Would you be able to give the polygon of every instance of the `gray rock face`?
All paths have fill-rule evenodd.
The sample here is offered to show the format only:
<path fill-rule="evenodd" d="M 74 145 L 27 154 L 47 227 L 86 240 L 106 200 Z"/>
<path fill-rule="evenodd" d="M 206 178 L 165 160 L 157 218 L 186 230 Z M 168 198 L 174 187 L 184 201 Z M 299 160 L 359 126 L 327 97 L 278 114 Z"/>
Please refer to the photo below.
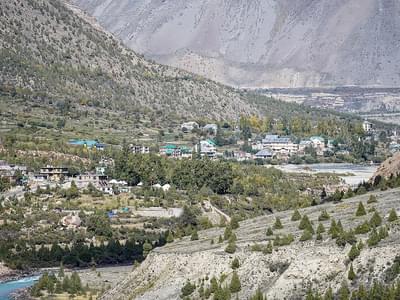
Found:
<path fill-rule="evenodd" d="M 104 27 L 115 34 L 133 49 L 159 62 L 179 67 L 231 85 L 246 87 L 311 87 L 352 85 L 392 87 L 400 85 L 400 2 L 396 0 L 261 0 L 115 0 L 70 0 L 97 18 Z"/>

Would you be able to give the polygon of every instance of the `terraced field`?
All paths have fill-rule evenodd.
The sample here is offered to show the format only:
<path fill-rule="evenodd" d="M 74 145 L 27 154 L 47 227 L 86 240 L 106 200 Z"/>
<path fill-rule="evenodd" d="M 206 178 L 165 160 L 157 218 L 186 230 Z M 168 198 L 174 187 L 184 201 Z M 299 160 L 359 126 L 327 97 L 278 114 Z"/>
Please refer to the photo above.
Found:
<path fill-rule="evenodd" d="M 203 284 L 206 289 L 212 277 L 225 278 L 222 285 L 228 285 L 232 274 L 231 263 L 236 256 L 241 264 L 237 271 L 241 282 L 241 290 L 238 294 L 239 299 L 247 299 L 259 288 L 271 299 L 302 299 L 309 287 L 323 292 L 330 286 L 334 291 L 338 290 L 343 281 L 348 281 L 347 276 L 350 266 L 348 254 L 352 245 L 338 246 L 328 233 L 332 219 L 340 220 L 345 232 L 371 219 L 374 207 L 383 219 L 383 224 L 389 227 L 389 236 L 380 241 L 378 245 L 369 247 L 367 241 L 369 234 L 356 235 L 357 241 L 362 240 L 365 245 L 360 254 L 352 263 L 357 276 L 349 285 L 355 287 L 362 283 L 367 286 L 375 280 L 385 280 L 386 271 L 392 263 L 396 255 L 400 255 L 400 231 L 399 220 L 391 223 L 387 221 L 390 210 L 394 208 L 398 210 L 400 202 L 400 188 L 386 191 L 373 193 L 379 202 L 367 204 L 370 194 L 355 197 L 336 204 L 331 203 L 299 210 L 302 216 L 307 215 L 316 229 L 319 223 L 318 218 L 324 208 L 331 218 L 321 222 L 327 231 L 322 234 L 322 240 L 317 241 L 315 234 L 311 240 L 304 242 L 298 241 L 303 232 L 298 228 L 300 221 L 291 221 L 293 210 L 247 220 L 240 223 L 240 228 L 235 230 L 237 250 L 233 255 L 224 251 L 228 242 L 218 243 L 219 236 L 223 236 L 225 228 L 216 228 L 199 232 L 199 240 L 191 241 L 189 237 L 154 250 L 140 267 L 113 289 L 104 295 L 102 299 L 180 299 L 181 289 L 188 279 L 198 287 Z M 265 247 L 269 241 L 274 239 L 277 234 L 285 235 L 291 233 L 294 237 L 294 242 L 287 246 L 274 247 L 273 254 L 266 254 L 260 251 L 254 251 L 255 244 Z M 266 236 L 267 227 L 273 227 L 276 217 L 280 217 L 283 225 L 282 229 L 274 230 L 274 236 Z M 367 212 L 365 216 L 357 217 L 355 215 L 359 202 L 363 202 Z M 197 288 L 191 296 L 194 300 L 199 298 Z"/>

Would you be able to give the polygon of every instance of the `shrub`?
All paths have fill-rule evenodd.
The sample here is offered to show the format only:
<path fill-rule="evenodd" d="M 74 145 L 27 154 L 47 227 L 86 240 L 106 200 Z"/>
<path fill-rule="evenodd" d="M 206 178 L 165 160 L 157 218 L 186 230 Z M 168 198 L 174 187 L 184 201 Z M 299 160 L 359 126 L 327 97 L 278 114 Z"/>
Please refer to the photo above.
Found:
<path fill-rule="evenodd" d="M 297 221 L 301 219 L 301 215 L 297 209 L 293 212 L 292 218 L 291 216 L 291 221 Z"/>
<path fill-rule="evenodd" d="M 230 291 L 233 293 L 238 293 L 241 289 L 241 283 L 238 275 L 236 271 L 234 271 L 232 277 L 229 287 Z"/>
<path fill-rule="evenodd" d="M 395 209 L 393 208 L 392 208 L 389 214 L 388 218 L 388 222 L 393 222 L 398 220 L 398 217 Z"/>
<path fill-rule="evenodd" d="M 320 222 L 317 228 L 317 232 L 316 230 L 317 234 L 321 234 L 325 232 L 326 231 L 324 225 L 321 223 Z"/>
<path fill-rule="evenodd" d="M 306 241 L 311 240 L 313 235 L 310 231 L 306 229 L 305 231 L 304 229 L 302 236 L 300 237 L 300 241 Z"/>
<path fill-rule="evenodd" d="M 300 230 L 307 230 L 313 234 L 314 234 L 314 230 L 310 221 L 307 215 L 304 215 L 300 222 L 299 227 Z"/>
<path fill-rule="evenodd" d="M 356 211 L 356 216 L 362 216 L 366 215 L 366 211 L 364 206 L 362 202 L 359 202 L 358 207 Z"/>
<path fill-rule="evenodd" d="M 370 195 L 368 201 L 367 199 L 367 204 L 375 203 L 378 202 L 376 196 L 374 195 Z"/>
<path fill-rule="evenodd" d="M 382 223 L 382 219 L 378 212 L 376 210 L 370 220 L 370 225 L 373 227 L 377 227 L 381 225 Z"/>
<path fill-rule="evenodd" d="M 182 287 L 181 292 L 182 297 L 186 297 L 192 294 L 195 290 L 196 286 L 193 284 L 188 280 L 184 286 Z"/>
<path fill-rule="evenodd" d="M 240 263 L 238 258 L 236 257 L 235 257 L 231 264 L 231 268 L 234 269 L 234 270 L 239 268 L 240 267 Z"/>
<path fill-rule="evenodd" d="M 270 226 L 267 230 L 266 235 L 268 236 L 272 236 L 273 235 L 273 231 L 271 227 Z"/>
<path fill-rule="evenodd" d="M 283 227 L 283 226 L 279 217 L 276 217 L 274 225 L 274 229 L 282 229 Z"/>
<path fill-rule="evenodd" d="M 352 281 L 356 278 L 356 275 L 353 268 L 353 266 L 351 263 L 350 268 L 348 274 L 348 279 Z"/>
<path fill-rule="evenodd" d="M 319 221 L 324 221 L 329 219 L 330 217 L 327 211 L 324 209 L 321 213 L 319 217 L 318 218 Z"/>
<path fill-rule="evenodd" d="M 199 239 L 198 235 L 197 230 L 193 230 L 193 231 L 191 235 L 191 241 L 199 240 Z"/>
<path fill-rule="evenodd" d="M 348 254 L 349 259 L 352 261 L 354 261 L 360 254 L 360 250 L 357 245 L 354 244 L 351 248 Z"/>
<path fill-rule="evenodd" d="M 236 252 L 236 247 L 237 249 L 235 242 L 229 242 L 226 248 L 225 247 L 225 252 L 230 253 L 228 254 L 232 254 Z"/>
<path fill-rule="evenodd" d="M 359 225 L 355 228 L 355 234 L 365 234 L 369 232 L 371 228 L 368 222 L 366 220 L 365 222 Z"/>

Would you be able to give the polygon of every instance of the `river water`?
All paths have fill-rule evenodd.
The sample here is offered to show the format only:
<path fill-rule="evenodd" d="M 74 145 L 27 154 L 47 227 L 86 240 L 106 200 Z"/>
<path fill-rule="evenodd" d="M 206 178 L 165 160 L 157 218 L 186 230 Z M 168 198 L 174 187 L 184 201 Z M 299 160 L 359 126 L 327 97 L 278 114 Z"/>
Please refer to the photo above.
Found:
<path fill-rule="evenodd" d="M 372 176 L 377 169 L 379 165 L 363 164 L 337 163 L 320 163 L 318 164 L 307 164 L 295 165 L 291 164 L 274 166 L 274 167 L 286 172 L 292 172 L 315 173 L 334 173 L 339 174 L 342 179 L 348 184 L 354 186 L 364 181 L 368 181 Z"/>
<path fill-rule="evenodd" d="M 10 294 L 16 291 L 17 290 L 29 287 L 33 285 L 39 278 L 39 276 L 32 276 L 34 277 L 29 277 L 20 279 L 18 280 L 1 283 L 0 284 L 0 300 L 9 300 L 10 298 Z"/>

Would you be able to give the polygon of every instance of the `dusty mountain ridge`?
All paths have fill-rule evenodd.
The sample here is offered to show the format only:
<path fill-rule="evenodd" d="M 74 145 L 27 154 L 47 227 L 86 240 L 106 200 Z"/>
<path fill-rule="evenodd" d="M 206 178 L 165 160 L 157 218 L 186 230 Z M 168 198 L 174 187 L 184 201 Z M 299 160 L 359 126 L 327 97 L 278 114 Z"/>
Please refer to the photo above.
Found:
<path fill-rule="evenodd" d="M 124 0 L 71 0 L 95 17 L 108 30 L 114 33 L 129 47 L 159 62 L 185 69 L 233 86 L 250 87 L 311 87 L 356 85 L 369 86 L 394 87 L 400 85 L 400 75 L 397 71 L 400 66 L 400 53 L 397 49 L 400 41 L 400 23 L 397 18 L 400 13 L 400 3 L 395 0 L 332 0 L 268 1 L 180 0 L 173 1 L 143 0 L 134 1 Z"/>
<path fill-rule="evenodd" d="M 351 247 L 348 243 L 345 247 L 338 246 L 327 233 L 332 219 L 340 220 L 345 230 L 355 227 L 370 219 L 373 213 L 369 212 L 366 216 L 358 217 L 354 215 L 361 200 L 368 212 L 374 206 L 389 227 L 389 235 L 376 246 L 367 246 L 367 234 L 356 235 L 358 240 L 363 240 L 365 246 L 358 257 L 352 263 L 358 279 L 353 283 L 353 287 L 361 283 L 368 286 L 375 280 L 385 280 L 385 273 L 399 253 L 400 231 L 398 222 L 389 224 L 387 220 L 389 212 L 392 208 L 398 209 L 400 189 L 375 193 L 379 202 L 366 204 L 370 194 L 358 196 L 338 204 L 331 203 L 299 210 L 302 216 L 307 215 L 315 228 L 322 222 L 326 230 L 321 241 L 315 241 L 315 235 L 311 241 L 299 242 L 302 231 L 298 229 L 300 221 L 291 221 L 293 211 L 281 212 L 273 215 L 247 220 L 240 223 L 240 228 L 236 230 L 237 240 L 237 252 L 229 255 L 224 250 L 228 242 L 218 243 L 218 237 L 224 234 L 222 227 L 199 232 L 199 241 L 191 241 L 188 237 L 153 251 L 141 266 L 115 288 L 107 292 L 102 299 L 139 299 L 143 300 L 166 299 L 180 299 L 181 289 L 188 280 L 197 285 L 204 279 L 206 289 L 212 277 L 220 278 L 223 273 L 227 276 L 224 284 L 229 284 L 232 274 L 231 263 L 236 256 L 240 262 L 238 272 L 243 290 L 238 293 L 239 299 L 246 299 L 259 288 L 266 294 L 268 299 L 302 299 L 309 286 L 323 292 L 330 286 L 335 292 L 347 278 L 350 265 L 348 254 Z M 295 241 L 288 246 L 274 247 L 273 254 L 264 254 L 251 249 L 255 244 L 264 245 L 275 237 L 266 235 L 267 228 L 273 226 L 276 215 L 281 218 L 283 229 L 274 230 L 275 234 L 293 234 Z M 320 222 L 317 220 L 324 208 L 332 218 Z M 195 300 L 198 295 L 197 291 L 192 296 Z"/>

